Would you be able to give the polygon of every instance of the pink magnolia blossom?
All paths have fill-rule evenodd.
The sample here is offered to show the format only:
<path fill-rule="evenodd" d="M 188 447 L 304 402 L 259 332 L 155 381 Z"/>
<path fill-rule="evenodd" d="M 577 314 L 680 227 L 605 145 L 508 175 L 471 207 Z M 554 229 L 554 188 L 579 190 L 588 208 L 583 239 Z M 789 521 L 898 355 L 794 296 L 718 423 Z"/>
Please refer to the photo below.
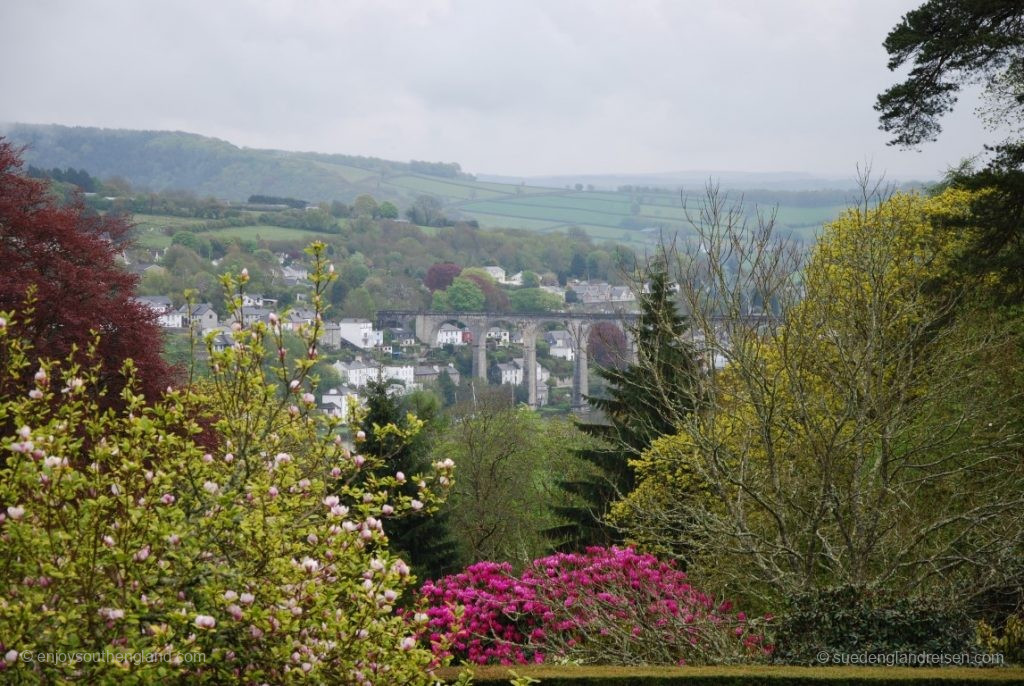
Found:
<path fill-rule="evenodd" d="M 204 629 L 213 629 L 216 625 L 216 621 L 214 617 L 200 614 L 195 617 L 194 624 L 197 628 Z"/>

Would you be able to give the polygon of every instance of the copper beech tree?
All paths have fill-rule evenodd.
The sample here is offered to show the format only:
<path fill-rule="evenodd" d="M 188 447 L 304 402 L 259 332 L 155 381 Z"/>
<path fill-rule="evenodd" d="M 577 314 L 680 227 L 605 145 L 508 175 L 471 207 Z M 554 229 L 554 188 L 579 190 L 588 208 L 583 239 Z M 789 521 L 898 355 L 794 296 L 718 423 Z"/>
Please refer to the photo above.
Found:
<path fill-rule="evenodd" d="M 33 313 L 18 320 L 26 328 L 19 332 L 43 358 L 64 359 L 74 349 L 82 353 L 97 332 L 100 336 L 98 355 L 102 362 L 100 382 L 111 389 L 107 398 L 117 398 L 124 381 L 119 369 L 127 358 L 134 360 L 138 381 L 145 396 L 153 399 L 172 381 L 172 370 L 160 355 L 160 331 L 151 312 L 133 299 L 138 277 L 119 266 L 116 256 L 129 245 L 132 227 L 128 218 L 120 215 L 96 215 L 78 199 L 67 205 L 59 205 L 47 183 L 21 175 L 20 151 L 0 137 L 0 265 L 0 310 Z M 5 384 L 0 391 L 5 397 L 17 389 Z"/>

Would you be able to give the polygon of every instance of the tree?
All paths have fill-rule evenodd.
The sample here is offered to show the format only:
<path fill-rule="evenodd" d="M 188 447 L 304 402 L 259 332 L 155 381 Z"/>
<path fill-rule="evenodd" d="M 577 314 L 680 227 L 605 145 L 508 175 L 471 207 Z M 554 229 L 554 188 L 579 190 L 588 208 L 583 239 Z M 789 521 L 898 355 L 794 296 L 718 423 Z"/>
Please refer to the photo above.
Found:
<path fill-rule="evenodd" d="M 447 219 L 443 213 L 441 201 L 434 196 L 422 195 L 417 197 L 413 204 L 406 212 L 407 216 L 412 223 L 423 226 L 445 226 L 447 223 Z"/>
<path fill-rule="evenodd" d="M 1015 305 L 1024 298 L 1024 246 L 1021 237 L 1024 226 L 1024 143 L 1019 139 L 1024 111 L 1024 12 L 1019 3 L 1008 0 L 985 2 L 964 2 L 957 0 L 931 0 L 905 15 L 884 41 L 891 71 L 913 61 L 913 67 L 906 79 L 879 95 L 875 107 L 880 113 L 881 128 L 894 136 L 890 143 L 911 148 L 936 139 L 941 131 L 940 118 L 953 110 L 961 86 L 979 81 L 984 84 L 986 105 L 980 110 L 983 118 L 992 128 L 1009 124 L 1014 136 L 994 146 L 985 146 L 994 155 L 980 171 L 967 164 L 949 174 L 949 186 L 989 192 L 972 195 L 973 239 L 963 245 L 948 274 L 935 276 L 939 283 L 971 278 L 998 305 Z M 950 232 L 963 232 L 964 226 L 949 225 Z"/>
<path fill-rule="evenodd" d="M 620 368 L 628 363 L 628 342 L 622 330 L 612 322 L 598 321 L 592 326 L 588 341 L 588 358 L 601 367 L 608 368 Z"/>
<path fill-rule="evenodd" d="M 459 277 L 467 279 L 476 285 L 484 295 L 485 302 L 483 308 L 491 312 L 503 312 L 508 308 L 509 298 L 504 291 L 498 286 L 493 278 L 481 269 L 468 268 L 463 270 Z"/>
<path fill-rule="evenodd" d="M 541 284 L 540 278 L 535 272 L 528 270 L 524 270 L 522 273 L 522 286 L 526 288 L 538 288 Z"/>
<path fill-rule="evenodd" d="M 368 382 L 366 389 L 366 412 L 360 423 L 366 439 L 358 446 L 364 453 L 375 457 L 381 464 L 376 473 L 379 478 L 391 478 L 399 473 L 410 475 L 423 472 L 428 466 L 433 431 L 424 431 L 424 426 L 432 417 L 418 417 L 406 412 L 390 380 L 382 379 Z M 456 552 L 457 548 L 449 529 L 449 514 L 445 509 L 434 515 L 393 520 L 384 526 L 390 545 L 408 560 L 419 578 L 437 579 L 457 568 Z M 416 498 L 419 491 L 418 486 L 410 478 L 398 486 L 400 493 L 410 498 Z M 416 437 L 412 440 L 405 440 L 403 432 L 411 432 Z M 391 427 L 398 427 L 399 432 L 392 431 Z"/>
<path fill-rule="evenodd" d="M 40 357 L 63 359 L 75 350 L 82 355 L 97 332 L 101 335 L 98 353 L 101 366 L 99 381 L 110 392 L 103 394 L 104 402 L 117 403 L 124 380 L 120 370 L 126 359 L 133 358 L 141 391 L 149 398 L 157 398 L 174 380 L 173 372 L 160 356 L 161 334 L 151 310 L 133 300 L 139 278 L 121 268 L 117 258 L 130 244 L 132 226 L 127 216 L 110 214 L 101 216 L 89 211 L 77 197 L 67 206 L 58 206 L 48 192 L 48 184 L 19 175 L 21 160 L 12 145 L 0 138 L 0 271 L 0 309 L 31 313 L 32 317 L 20 319 L 20 335 L 25 336 Z M 15 393 L 27 380 L 4 379 L 0 384 L 0 397 Z"/>
<path fill-rule="evenodd" d="M 445 262 L 432 264 L 424 278 L 424 285 L 433 292 L 447 289 L 462 270 L 460 266 L 451 262 Z"/>
<path fill-rule="evenodd" d="M 219 352 L 208 346 L 210 373 L 206 380 L 148 403 L 128 381 L 122 408 L 104 410 L 92 398 L 108 391 L 92 365 L 40 358 L 28 340 L 15 334 L 34 328 L 19 321 L 29 313 L 1 312 L 0 346 L 4 375 L 30 373 L 32 392 L 0 399 L 0 413 L 18 429 L 2 434 L 9 458 L 0 468 L 3 550 L 0 585 L 20 589 L 0 606 L 4 680 L 31 683 L 154 683 L 166 681 L 203 684 L 260 682 L 287 683 L 299 677 L 326 684 L 371 680 L 378 683 L 432 684 L 430 651 L 418 648 L 414 635 L 426 624 L 393 612 L 402 591 L 413 583 L 408 565 L 390 550 L 382 528 L 403 515 L 436 509 L 451 468 L 408 474 L 404 482 L 425 482 L 410 498 L 395 475 L 370 476 L 381 464 L 371 455 L 351 455 L 338 436 L 339 420 L 316 411 L 307 373 L 316 360 L 303 355 L 294 374 L 284 365 L 267 375 L 261 364 L 266 349 L 280 346 L 281 329 L 260 324 L 234 331 L 236 345 Z M 83 646 L 92 650 L 183 659 L 20 661 L 40 650 L 71 650 Z M 328 277 L 321 245 L 316 248 L 313 305 L 319 311 Z M 196 415 L 211 417 L 215 447 L 199 445 Z M 229 309 L 237 312 L 241 283 L 228 275 Z M 314 346 L 316 331 L 310 331 L 305 343 Z"/>
<path fill-rule="evenodd" d="M 983 308 L 975 308 L 967 284 L 956 293 L 934 292 L 928 286 L 932 272 L 944 270 L 959 248 L 958 240 L 935 226 L 969 213 L 970 196 L 951 189 L 933 199 L 900 194 L 851 209 L 827 227 L 805 263 L 794 246 L 773 238 L 771 220 L 751 230 L 742 229 L 743 207 L 727 207 L 713 191 L 694 226 L 699 247 L 675 261 L 683 301 L 707 352 L 723 359 L 702 378 L 706 403 L 672 434 L 656 440 L 637 464 L 638 486 L 612 515 L 634 539 L 685 559 L 694 574 L 776 607 L 803 592 L 833 585 L 883 586 L 902 593 L 929 591 L 961 599 L 1006 583 L 1020 570 L 1024 481 L 1019 470 L 1022 436 L 1019 404 L 1022 369 L 1020 338 Z M 752 296 L 773 304 L 774 318 L 745 316 Z"/>
<path fill-rule="evenodd" d="M 571 451 L 586 441 L 567 421 L 542 418 L 524 407 L 509 405 L 507 390 L 480 392 L 475 401 L 460 404 L 453 409 L 453 418 L 435 449 L 436 456 L 452 458 L 460 476 L 454 487 L 450 505 L 452 529 L 457 535 L 463 564 L 485 560 L 511 562 L 518 567 L 549 550 L 549 543 L 541 532 L 557 523 L 550 507 L 563 496 L 553 484 L 553 475 L 580 474 L 587 471 Z"/>
<path fill-rule="evenodd" d="M 379 209 L 377 201 L 371 195 L 363 194 L 356 198 L 353 205 L 353 214 L 358 217 L 367 217 L 374 218 L 377 216 Z"/>
<path fill-rule="evenodd" d="M 508 297 L 509 305 L 512 312 L 539 312 L 560 310 L 563 302 L 558 296 L 538 288 L 523 288 L 514 290 Z"/>
<path fill-rule="evenodd" d="M 436 312 L 444 312 L 453 310 L 449 302 L 445 291 L 437 290 L 432 294 L 431 303 L 431 309 Z"/>
<path fill-rule="evenodd" d="M 342 310 L 345 316 L 358 318 L 371 319 L 375 316 L 376 306 L 372 296 L 366 288 L 361 286 L 349 292 L 346 297 Z"/>
<path fill-rule="evenodd" d="M 555 512 L 568 522 L 546 532 L 557 542 L 560 549 L 582 549 L 589 545 L 606 545 L 621 541 L 621 534 L 604 520 L 613 502 L 634 490 L 635 476 L 630 461 L 639 458 L 659 436 L 674 434 L 678 426 L 699 406 L 700 370 L 696 351 L 686 339 L 687 322 L 678 312 L 665 258 L 651 265 L 646 275 L 647 288 L 638 289 L 640 312 L 632 330 L 637 346 L 637 362 L 622 369 L 599 367 L 596 373 L 606 382 L 604 397 L 587 396 L 588 404 L 603 415 L 604 422 L 579 423 L 579 429 L 589 436 L 601 439 L 602 445 L 581 450 L 580 456 L 597 467 L 600 474 L 586 479 L 559 481 L 560 488 L 582 500 L 584 504 L 555 506 Z"/>
<path fill-rule="evenodd" d="M 893 144 L 912 146 L 936 139 L 941 130 L 939 119 L 954 108 L 958 91 L 965 83 L 983 81 L 992 107 L 1019 120 L 1024 104 L 1024 13 L 1019 3 L 1012 0 L 994 0 L 986 2 L 966 2 L 962 0 L 930 0 L 918 8 L 906 14 L 886 38 L 884 46 L 890 57 L 888 68 L 895 71 L 911 60 L 914 65 L 906 79 L 878 96 L 875 109 L 880 112 L 881 129 L 894 134 Z"/>
<path fill-rule="evenodd" d="M 483 311 L 485 303 L 485 295 L 475 282 L 461 276 L 454 279 L 451 286 L 445 291 L 447 302 L 451 309 L 457 311 Z"/>
<path fill-rule="evenodd" d="M 451 407 L 457 402 L 457 388 L 447 370 L 442 370 L 438 377 L 438 384 L 441 394 L 443 403 L 445 407 Z"/>
<path fill-rule="evenodd" d="M 393 203 L 389 201 L 385 201 L 380 204 L 378 213 L 380 218 L 385 219 L 397 219 L 399 216 L 399 212 L 397 206 Z"/>

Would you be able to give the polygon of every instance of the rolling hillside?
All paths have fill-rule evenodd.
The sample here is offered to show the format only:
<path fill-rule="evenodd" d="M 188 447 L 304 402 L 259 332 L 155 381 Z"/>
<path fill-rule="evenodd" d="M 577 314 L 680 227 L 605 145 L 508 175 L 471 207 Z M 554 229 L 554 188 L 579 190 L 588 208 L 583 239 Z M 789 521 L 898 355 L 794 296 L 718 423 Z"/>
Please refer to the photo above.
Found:
<path fill-rule="evenodd" d="M 576 190 L 572 188 L 477 180 L 454 164 L 391 161 L 368 157 L 241 148 L 222 140 L 182 132 L 144 131 L 16 124 L 0 130 L 16 144 L 26 146 L 25 162 L 40 167 L 80 167 L 101 178 L 122 177 L 136 186 L 158 191 L 176 189 L 238 202 L 253 194 L 297 197 L 312 202 L 338 200 L 350 202 L 364 192 L 406 207 L 422 194 L 439 198 L 449 216 L 477 220 L 481 226 L 547 232 L 579 227 L 596 238 L 636 244 L 650 243 L 661 233 L 687 232 L 685 204 L 692 206 L 697 200 L 672 190 Z M 809 240 L 822 223 L 836 216 L 846 204 L 847 193 L 840 191 L 793 192 L 762 190 L 752 193 L 746 203 L 751 216 L 757 208 L 778 208 L 777 222 L 783 231 Z M 731 191 L 734 198 L 743 192 Z"/>

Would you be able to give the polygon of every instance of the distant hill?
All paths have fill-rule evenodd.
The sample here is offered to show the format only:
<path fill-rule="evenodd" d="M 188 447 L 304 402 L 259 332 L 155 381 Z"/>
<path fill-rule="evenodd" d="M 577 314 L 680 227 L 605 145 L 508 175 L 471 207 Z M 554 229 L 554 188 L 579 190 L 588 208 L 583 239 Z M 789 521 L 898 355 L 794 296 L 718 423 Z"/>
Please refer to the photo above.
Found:
<path fill-rule="evenodd" d="M 746 189 L 792 191 L 831 190 L 851 190 L 857 186 L 853 176 L 842 178 L 823 177 L 801 172 L 744 172 L 713 170 L 692 170 L 688 171 L 636 174 L 590 174 L 539 176 L 520 178 L 489 174 L 477 174 L 478 180 L 508 183 L 524 182 L 529 184 L 563 188 L 567 186 L 574 187 L 577 183 L 600 190 L 615 190 L 624 186 L 656 187 L 671 189 L 699 190 L 712 180 L 724 189 Z"/>
<path fill-rule="evenodd" d="M 417 162 L 403 163 L 368 157 L 241 148 L 222 140 L 183 132 L 149 131 L 44 125 L 13 124 L 0 127 L 0 133 L 19 145 L 28 146 L 23 159 L 28 163 L 42 168 L 65 167 L 83 168 L 99 178 L 121 177 L 140 187 L 155 191 L 180 190 L 237 202 L 258 194 L 309 198 L 316 201 L 351 200 L 361 193 L 371 193 L 380 198 L 400 198 L 414 194 L 397 188 L 380 188 L 380 181 L 387 176 L 417 174 L 452 179 L 472 180 L 471 176 L 462 173 L 457 164 Z"/>
<path fill-rule="evenodd" d="M 243 201 L 254 195 L 301 198 L 315 203 L 336 200 L 347 202 L 364 193 L 395 202 L 403 210 L 423 194 L 438 198 L 449 218 L 475 219 L 482 226 L 554 233 L 577 227 L 598 239 L 648 246 L 662 235 L 690 231 L 685 204 L 692 208 L 710 176 L 716 179 L 735 198 L 742 197 L 751 215 L 760 208 L 777 208 L 777 223 L 784 232 L 811 240 L 823 222 L 833 219 L 855 196 L 852 180 L 827 180 L 800 173 L 685 172 L 658 174 L 556 176 L 527 179 L 507 177 L 477 177 L 463 172 L 457 163 L 399 162 L 370 157 L 242 148 L 225 141 L 184 132 L 146 131 L 41 125 L 14 124 L 0 127 L 0 134 L 26 147 L 25 163 L 46 169 L 73 167 L 103 179 L 120 176 L 135 186 L 155 191 L 180 190 L 231 201 Z"/>

